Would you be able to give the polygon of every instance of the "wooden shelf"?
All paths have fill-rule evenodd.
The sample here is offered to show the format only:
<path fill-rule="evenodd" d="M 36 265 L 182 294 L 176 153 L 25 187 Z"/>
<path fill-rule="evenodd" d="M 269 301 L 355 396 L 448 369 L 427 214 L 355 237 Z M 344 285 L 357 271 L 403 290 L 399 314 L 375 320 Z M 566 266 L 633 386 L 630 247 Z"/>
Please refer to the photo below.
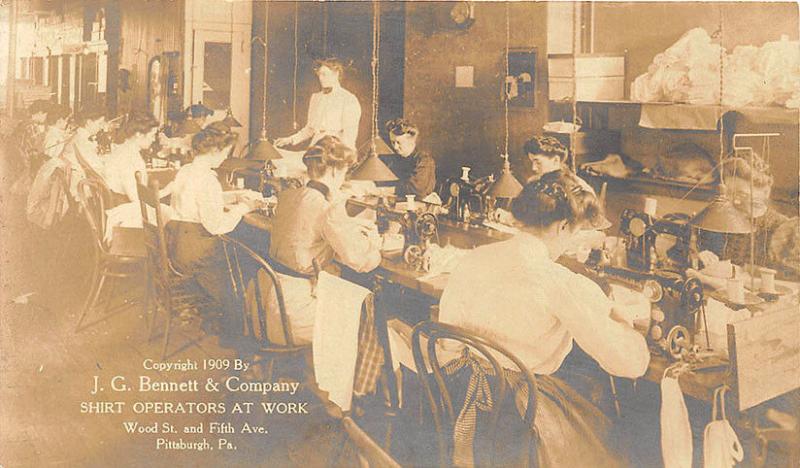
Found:
<path fill-rule="evenodd" d="M 696 185 L 692 183 L 671 180 L 644 176 L 637 176 L 625 178 L 592 175 L 584 171 L 579 171 L 579 175 L 598 188 L 604 183 L 608 183 L 608 191 L 618 191 L 622 188 L 625 192 L 667 196 L 675 198 L 685 198 L 693 200 L 709 200 L 718 194 L 716 186 L 708 184 Z"/>

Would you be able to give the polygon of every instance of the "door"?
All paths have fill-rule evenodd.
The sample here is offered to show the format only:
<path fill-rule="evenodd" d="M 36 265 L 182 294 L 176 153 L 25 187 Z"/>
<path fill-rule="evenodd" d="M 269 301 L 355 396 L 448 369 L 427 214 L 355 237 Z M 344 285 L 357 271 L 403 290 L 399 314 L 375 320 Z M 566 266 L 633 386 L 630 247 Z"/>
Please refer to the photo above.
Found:
<path fill-rule="evenodd" d="M 194 33 L 194 52 L 192 68 L 191 97 L 191 105 L 201 101 L 205 106 L 215 110 L 214 121 L 223 117 L 229 107 L 235 118 L 242 124 L 241 128 L 232 129 L 240 135 L 240 143 L 246 142 L 248 124 L 250 84 L 249 75 L 246 71 L 249 67 L 249 43 L 245 35 L 239 31 L 213 31 L 198 29 Z"/>

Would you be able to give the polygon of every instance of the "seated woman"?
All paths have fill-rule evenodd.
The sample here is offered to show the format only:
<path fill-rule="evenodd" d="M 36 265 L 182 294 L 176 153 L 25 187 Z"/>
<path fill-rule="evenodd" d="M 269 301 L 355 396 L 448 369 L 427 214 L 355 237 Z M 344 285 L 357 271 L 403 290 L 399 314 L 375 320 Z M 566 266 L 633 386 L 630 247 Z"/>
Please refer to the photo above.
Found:
<path fill-rule="evenodd" d="M 788 236 L 774 237 L 775 231 L 796 231 L 798 218 L 791 219 L 775 210 L 770 201 L 773 179 L 769 166 L 759 155 L 753 154 L 753 165 L 748 158 L 729 156 L 722 165 L 721 177 L 726 196 L 745 218 L 753 217 L 755 230 L 755 265 L 778 269 L 782 276 L 796 277 L 800 273 L 797 269 L 797 262 L 782 255 L 783 251 L 797 251 L 797 245 L 787 247 L 787 242 L 796 244 L 797 236 Z M 706 249 L 700 255 L 705 267 L 712 271 L 719 259 L 728 260 L 737 265 L 748 265 L 750 261 L 750 234 L 726 234 L 701 231 L 698 241 L 701 249 Z M 753 186 L 751 191 L 751 177 Z"/>
<path fill-rule="evenodd" d="M 594 195 L 584 189 L 572 173 L 558 171 L 546 174 L 536 182 L 528 183 L 512 204 L 512 213 L 523 225 L 520 233 L 511 239 L 478 247 L 465 256 L 451 274 L 440 302 L 439 321 L 460 326 L 503 345 L 520 359 L 537 377 L 539 392 L 536 426 L 539 436 L 539 458 L 541 466 L 615 466 L 622 464 L 620 454 L 614 453 L 610 421 L 596 406 L 568 384 L 570 370 L 565 369 L 565 359 L 575 343 L 611 375 L 632 378 L 642 376 L 648 368 L 650 356 L 644 337 L 632 328 L 630 320 L 614 308 L 611 301 L 594 282 L 556 263 L 576 234 L 596 223 L 602 213 Z"/>
<path fill-rule="evenodd" d="M 422 200 L 434 191 L 436 184 L 436 162 L 432 157 L 418 148 L 419 130 L 415 125 L 404 119 L 394 119 L 386 123 L 386 129 L 389 135 L 390 145 L 395 153 L 387 162 L 390 168 L 398 178 L 396 195 L 402 199 L 406 195 L 415 195 L 417 200 Z"/>
<path fill-rule="evenodd" d="M 119 128 L 115 137 L 117 143 L 113 146 L 111 151 L 106 157 L 103 175 L 109 189 L 123 201 L 138 202 L 138 198 L 135 173 L 140 172 L 146 176 L 146 164 L 140 152 L 152 144 L 157 130 L 158 122 L 149 114 L 136 113 L 130 115 L 125 123 Z"/>
<path fill-rule="evenodd" d="M 313 275 L 315 260 L 322 268 L 329 269 L 334 258 L 357 272 L 367 272 L 377 267 L 381 260 L 380 247 L 381 241 L 376 228 L 349 216 L 345 210 L 345 200 L 338 197 L 338 192 L 345 179 L 348 168 L 356 161 L 356 153 L 333 136 L 325 136 L 306 152 L 303 160 L 308 169 L 309 181 L 306 186 L 282 191 L 278 196 L 278 206 L 272 227 L 269 254 L 281 279 L 293 337 L 298 344 L 310 342 L 312 338 L 316 301 L 312 294 L 312 285 L 307 275 Z M 279 317 L 274 313 L 268 317 L 268 338 L 275 343 L 284 343 Z"/>
<path fill-rule="evenodd" d="M 251 201 L 241 201 L 233 205 L 225 206 L 222 187 L 214 170 L 227 156 L 237 137 L 223 124 L 215 121 L 193 137 L 192 147 L 195 154 L 193 162 L 182 167 L 173 181 L 171 203 L 172 217 L 167 226 L 171 242 L 171 253 L 174 266 L 181 272 L 193 275 L 199 285 L 222 306 L 223 333 L 228 336 L 235 336 L 241 333 L 241 317 L 235 306 L 236 301 L 231 290 L 231 277 L 221 240 L 216 236 L 231 232 L 239 223 L 244 214 L 255 208 Z"/>
<path fill-rule="evenodd" d="M 47 128 L 44 137 L 44 154 L 49 160 L 59 156 L 63 150 L 68 137 L 66 129 L 71 110 L 67 106 L 57 105 L 54 104 L 48 112 L 45 121 Z"/>
<path fill-rule="evenodd" d="M 77 183 L 86 176 L 87 171 L 98 177 L 102 177 L 104 170 L 105 159 L 99 154 L 96 142 L 92 141 L 95 135 L 106 126 L 105 110 L 98 106 L 90 106 L 81 109 L 76 116 L 77 129 L 73 135 L 66 143 L 60 157 L 65 162 L 71 167 L 71 177 L 70 190 L 74 197 L 77 193 Z"/>

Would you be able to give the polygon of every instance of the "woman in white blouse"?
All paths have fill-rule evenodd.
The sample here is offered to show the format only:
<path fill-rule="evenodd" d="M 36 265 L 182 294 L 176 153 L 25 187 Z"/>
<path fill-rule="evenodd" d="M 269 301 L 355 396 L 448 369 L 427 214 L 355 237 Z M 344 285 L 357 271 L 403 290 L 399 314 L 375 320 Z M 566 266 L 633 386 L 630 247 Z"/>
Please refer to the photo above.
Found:
<path fill-rule="evenodd" d="M 152 144 L 156 135 L 158 122 L 148 114 L 131 114 L 128 119 L 117 131 L 115 137 L 118 143 L 113 146 L 111 151 L 106 157 L 103 175 L 110 190 L 115 194 L 125 197 L 129 201 L 138 203 L 138 198 L 135 173 L 140 172 L 146 177 L 146 164 L 140 152 Z"/>
<path fill-rule="evenodd" d="M 624 459 L 612 448 L 611 422 L 595 405 L 570 386 L 572 382 L 562 368 L 575 342 L 610 375 L 633 378 L 643 375 L 648 367 L 650 356 L 644 337 L 632 328 L 632 323 L 614 308 L 612 302 L 595 282 L 555 262 L 573 242 L 575 235 L 603 219 L 595 196 L 584 188 L 576 176 L 568 172 L 556 171 L 544 175 L 537 181 L 528 183 L 512 205 L 512 213 L 523 225 L 519 234 L 509 240 L 478 247 L 466 255 L 451 274 L 440 302 L 439 321 L 459 326 L 499 343 L 519 358 L 536 376 L 539 389 L 536 423 L 539 438 L 539 466 L 618 466 Z M 510 364 L 500 357 L 501 364 Z"/>
<path fill-rule="evenodd" d="M 172 218 L 167 226 L 172 245 L 170 251 L 174 265 L 179 271 L 193 275 L 199 285 L 223 307 L 223 333 L 234 336 L 241 332 L 240 317 L 235 308 L 235 299 L 231 290 L 230 272 L 224 254 L 221 240 L 216 236 L 231 232 L 241 220 L 242 216 L 254 208 L 253 202 L 241 201 L 232 205 L 225 205 L 222 188 L 215 170 L 228 155 L 237 136 L 226 126 L 218 121 L 209 125 L 193 137 L 192 146 L 195 156 L 193 162 L 182 167 L 173 181 L 171 202 Z"/>
<path fill-rule="evenodd" d="M 348 169 L 356 160 L 356 153 L 333 136 L 325 136 L 303 156 L 311 179 L 306 186 L 282 191 L 278 197 L 278 208 L 272 225 L 269 254 L 281 280 L 293 338 L 299 343 L 311 342 L 317 301 L 312 295 L 312 284 L 308 277 L 313 274 L 315 261 L 321 268 L 329 268 L 333 259 L 358 272 L 368 272 L 377 267 L 381 260 L 380 248 L 381 239 L 374 224 L 349 216 L 345 210 L 345 199 L 338 194 Z M 278 343 L 284 343 L 280 318 L 274 313 L 268 316 L 268 339 Z"/>
<path fill-rule="evenodd" d="M 356 96 L 342 87 L 341 82 L 344 66 L 338 59 L 329 58 L 316 61 L 315 72 L 319 80 L 322 90 L 312 95 L 310 100 L 306 125 L 296 133 L 290 136 L 276 139 L 275 145 L 279 147 L 298 145 L 310 139 L 310 147 L 326 135 L 338 137 L 343 144 L 355 149 L 361 114 L 361 107 Z"/>

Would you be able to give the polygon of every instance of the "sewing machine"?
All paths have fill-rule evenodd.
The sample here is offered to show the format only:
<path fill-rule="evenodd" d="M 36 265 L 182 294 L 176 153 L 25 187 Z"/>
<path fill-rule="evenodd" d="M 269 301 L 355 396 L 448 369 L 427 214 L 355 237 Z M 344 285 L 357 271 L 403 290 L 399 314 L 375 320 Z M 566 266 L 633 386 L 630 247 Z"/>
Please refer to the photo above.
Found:
<path fill-rule="evenodd" d="M 457 222 L 465 222 L 469 223 L 473 217 L 477 217 L 484 216 L 490 208 L 488 205 L 488 191 L 494 179 L 490 176 L 475 180 L 470 180 L 469 175 L 470 167 L 462 167 L 462 176 L 459 178 L 454 178 L 448 179 L 445 183 L 443 197 L 446 201 L 443 207 L 448 210 L 448 218 Z"/>
<path fill-rule="evenodd" d="M 428 271 L 430 267 L 429 247 L 431 240 L 438 236 L 438 221 L 435 213 L 413 210 L 409 210 L 401 212 L 390 207 L 383 200 L 376 206 L 376 220 L 379 234 L 384 234 L 388 231 L 390 222 L 394 221 L 400 224 L 405 241 L 403 251 L 403 260 L 416 271 Z"/>
<path fill-rule="evenodd" d="M 688 222 L 688 216 L 681 214 L 668 214 L 661 218 L 657 218 L 646 213 L 626 208 L 621 215 L 620 230 L 626 244 L 627 266 L 634 270 L 646 272 L 653 271 L 657 269 L 672 269 L 683 271 L 687 268 L 692 267 L 697 268 L 696 261 L 694 232 Z"/>

